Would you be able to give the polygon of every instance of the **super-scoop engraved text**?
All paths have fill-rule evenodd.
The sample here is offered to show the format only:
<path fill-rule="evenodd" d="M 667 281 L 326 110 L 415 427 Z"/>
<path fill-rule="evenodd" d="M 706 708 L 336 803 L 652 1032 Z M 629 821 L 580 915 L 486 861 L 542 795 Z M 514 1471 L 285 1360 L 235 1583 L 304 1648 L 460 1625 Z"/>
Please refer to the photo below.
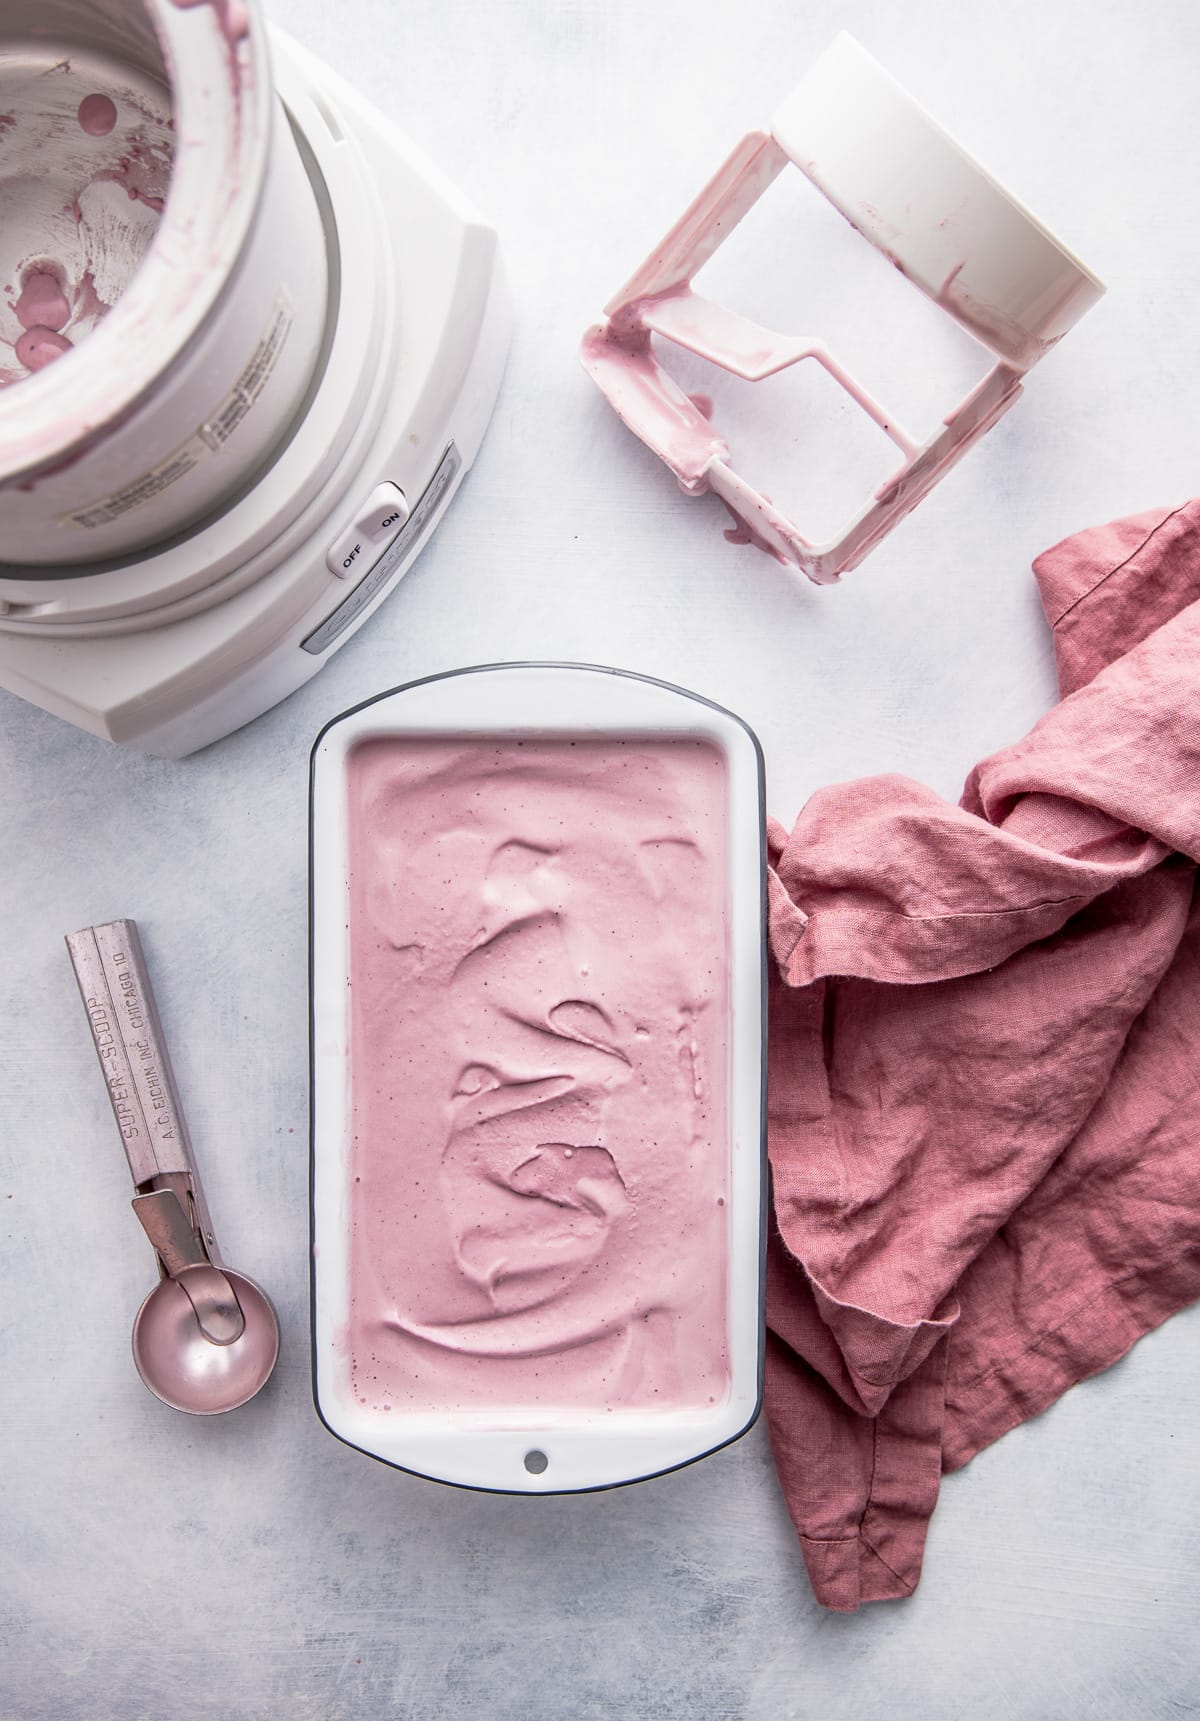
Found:
<path fill-rule="evenodd" d="M 356 1398 L 371 1407 L 419 1410 L 516 1406 L 602 1410 L 707 1407 L 728 1390 L 725 1202 L 728 1191 L 725 764 L 718 749 L 699 739 L 430 740 L 382 737 L 360 743 L 350 756 L 350 1027 L 353 1124 L 348 1364 Z"/>

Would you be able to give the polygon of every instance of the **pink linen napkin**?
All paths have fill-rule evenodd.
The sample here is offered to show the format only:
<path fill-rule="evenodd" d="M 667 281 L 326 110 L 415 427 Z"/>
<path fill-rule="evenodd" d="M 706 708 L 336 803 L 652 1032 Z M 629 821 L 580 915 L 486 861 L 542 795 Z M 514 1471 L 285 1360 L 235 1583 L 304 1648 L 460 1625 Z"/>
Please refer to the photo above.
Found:
<path fill-rule="evenodd" d="M 766 1410 L 779 1472 L 817 1599 L 837 1611 L 912 1593 L 942 1474 L 1125 1353 L 1139 1337 L 1200 1294 L 1200 763 L 1200 501 L 1079 533 L 1038 558 L 1034 568 L 1054 640 L 1062 701 L 1022 740 L 974 769 L 958 807 L 896 775 L 839 785 L 813 795 L 790 833 L 771 825 L 769 1136 L 775 1220 L 769 1245 Z"/>

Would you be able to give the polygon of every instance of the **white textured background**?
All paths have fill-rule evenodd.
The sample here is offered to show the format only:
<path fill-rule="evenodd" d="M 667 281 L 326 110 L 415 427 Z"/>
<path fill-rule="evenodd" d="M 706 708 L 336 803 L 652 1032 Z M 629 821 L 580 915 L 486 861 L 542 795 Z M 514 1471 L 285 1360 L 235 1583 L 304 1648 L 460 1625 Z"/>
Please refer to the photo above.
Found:
<path fill-rule="evenodd" d="M 1115 1369 L 999 1443 L 945 1485 L 917 1597 L 842 1619 L 813 1604 L 760 1429 L 732 1449 L 672 1478 L 593 1498 L 516 1500 L 453 1492 L 388 1471 L 332 1441 L 311 1412 L 307 1342 L 305 824 L 307 748 L 330 714 L 396 681 L 471 662 L 538 655 L 604 661 L 679 681 L 743 713 L 765 744 L 771 810 L 788 822 L 816 783 L 895 768 L 955 795 L 973 759 L 1021 733 L 1054 696 L 1049 650 L 1028 568 L 1033 553 L 1079 525 L 1186 496 L 1197 486 L 1200 18 L 1190 0 L 873 0 L 405 0 L 270 0 L 269 12 L 396 117 L 500 225 L 520 312 L 508 376 L 478 467 L 402 590 L 307 689 L 233 739 L 182 765 L 128 757 L 0 694 L 0 866 L 6 911 L 0 1068 L 0 1714 L 8 1721 L 239 1721 L 239 1717 L 505 1721 L 1155 1720 L 1200 1714 L 1199 1312 L 1179 1317 Z M 1109 282 L 1109 296 L 1032 377 L 1025 401 L 840 590 L 818 591 L 720 538 L 717 504 L 687 501 L 602 405 L 574 361 L 576 337 L 744 129 L 759 124 L 840 26 L 858 37 Z M 119 914 L 140 920 L 222 1244 L 278 1300 L 284 1347 L 275 1380 L 252 1406 L 213 1422 L 181 1418 L 146 1395 L 128 1359 L 128 1326 L 152 1275 L 60 937 Z M 846 237 L 809 205 L 722 265 L 739 302 L 799 327 L 837 309 Z M 778 499 L 818 502 L 839 482 L 856 434 L 837 402 L 789 381 L 763 459 L 779 464 Z M 855 325 L 879 349 L 909 326 L 889 274 L 876 319 Z"/>

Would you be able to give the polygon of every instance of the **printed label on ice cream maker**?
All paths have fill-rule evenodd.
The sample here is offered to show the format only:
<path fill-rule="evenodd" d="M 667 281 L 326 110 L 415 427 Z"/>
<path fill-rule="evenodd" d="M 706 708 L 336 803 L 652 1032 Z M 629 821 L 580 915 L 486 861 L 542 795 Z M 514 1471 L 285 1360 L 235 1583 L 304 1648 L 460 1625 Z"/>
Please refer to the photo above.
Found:
<path fill-rule="evenodd" d="M 221 450 L 239 428 L 263 394 L 275 370 L 294 320 L 294 308 L 286 292 L 281 291 L 276 300 L 267 327 L 230 390 L 190 437 L 153 468 L 118 490 L 58 519 L 60 524 L 91 528 L 105 526 L 128 512 L 147 504 L 196 467 L 210 453 Z"/>

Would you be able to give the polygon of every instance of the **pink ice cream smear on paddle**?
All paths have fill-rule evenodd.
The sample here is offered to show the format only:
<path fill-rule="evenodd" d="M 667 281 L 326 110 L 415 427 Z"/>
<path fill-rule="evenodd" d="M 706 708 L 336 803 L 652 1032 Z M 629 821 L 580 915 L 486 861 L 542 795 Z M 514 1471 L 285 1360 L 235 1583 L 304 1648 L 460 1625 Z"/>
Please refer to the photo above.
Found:
<path fill-rule="evenodd" d="M 357 1402 L 384 1411 L 602 1413 L 708 1409 L 729 1391 L 726 1201 L 729 1195 L 726 765 L 719 747 L 694 738 L 375 738 L 359 743 L 348 759 L 350 1072 L 351 1076 L 350 1307 L 345 1360 Z"/>

